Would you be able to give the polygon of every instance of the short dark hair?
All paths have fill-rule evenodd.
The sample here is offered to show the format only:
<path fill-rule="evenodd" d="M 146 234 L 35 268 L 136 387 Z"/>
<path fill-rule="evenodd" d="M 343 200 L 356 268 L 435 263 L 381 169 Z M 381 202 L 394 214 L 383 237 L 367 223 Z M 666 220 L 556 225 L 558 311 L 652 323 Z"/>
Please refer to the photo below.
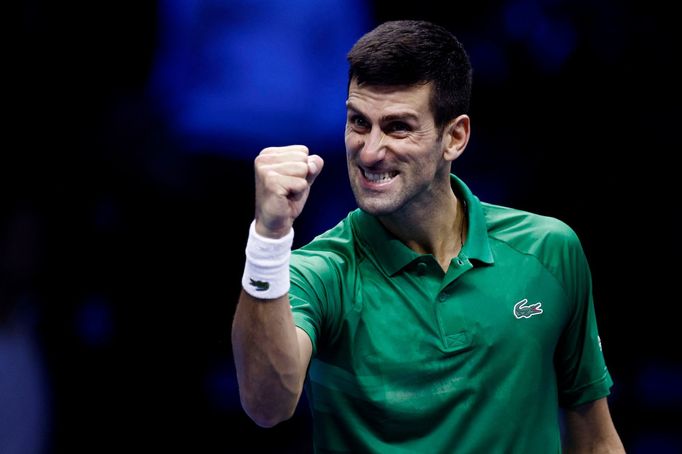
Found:
<path fill-rule="evenodd" d="M 459 115 L 468 113 L 471 94 L 472 76 L 472 69 L 469 58 L 463 46 L 452 33 L 442 26 L 427 21 L 409 20 L 384 22 L 363 36 L 356 42 L 347 55 L 347 59 L 350 64 L 348 84 L 355 78 L 359 84 L 384 86 L 415 85 L 433 82 L 434 89 L 431 96 L 430 104 L 436 126 L 440 129 L 449 121 Z"/>

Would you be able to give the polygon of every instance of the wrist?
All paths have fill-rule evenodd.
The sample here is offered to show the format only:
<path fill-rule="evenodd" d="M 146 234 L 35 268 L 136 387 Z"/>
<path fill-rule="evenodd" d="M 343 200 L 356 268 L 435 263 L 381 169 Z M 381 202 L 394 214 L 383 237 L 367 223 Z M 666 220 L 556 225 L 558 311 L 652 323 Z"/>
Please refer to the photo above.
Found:
<path fill-rule="evenodd" d="M 280 229 L 274 230 L 267 227 L 261 222 L 254 220 L 252 223 L 254 230 L 256 234 L 259 238 L 263 238 L 267 240 L 278 240 L 284 238 L 292 232 L 292 226 L 285 226 Z"/>
<path fill-rule="evenodd" d="M 244 290 L 254 297 L 262 299 L 274 299 L 287 294 L 290 286 L 289 277 L 289 265 L 294 232 L 292 227 L 282 238 L 270 238 L 259 234 L 255 229 L 255 220 L 250 224 L 249 235 L 245 252 L 246 258 L 242 284 Z"/>

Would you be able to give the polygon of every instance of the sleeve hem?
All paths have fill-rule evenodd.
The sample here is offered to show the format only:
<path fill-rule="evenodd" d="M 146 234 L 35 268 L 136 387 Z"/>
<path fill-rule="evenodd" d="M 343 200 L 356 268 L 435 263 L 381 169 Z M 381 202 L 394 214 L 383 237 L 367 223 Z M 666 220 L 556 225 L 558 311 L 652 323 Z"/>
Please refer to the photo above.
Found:
<path fill-rule="evenodd" d="M 559 397 L 559 403 L 562 408 L 573 408 L 588 402 L 594 401 L 610 395 L 610 389 L 613 385 L 613 382 L 607 370 L 599 379 L 578 388 L 562 393 Z"/>
<path fill-rule="evenodd" d="M 308 322 L 304 320 L 300 319 L 294 314 L 294 322 L 297 327 L 301 329 L 307 334 L 311 341 L 312 347 L 312 357 L 316 356 L 317 351 L 315 331 L 314 327 Z"/>

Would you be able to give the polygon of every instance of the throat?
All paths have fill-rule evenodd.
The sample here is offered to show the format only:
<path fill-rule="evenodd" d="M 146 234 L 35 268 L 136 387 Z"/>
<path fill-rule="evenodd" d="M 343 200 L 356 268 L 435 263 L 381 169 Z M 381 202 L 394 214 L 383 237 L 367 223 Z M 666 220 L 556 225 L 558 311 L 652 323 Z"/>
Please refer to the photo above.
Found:
<path fill-rule="evenodd" d="M 432 254 L 442 269 L 445 274 L 448 271 L 451 261 L 459 256 L 464 247 L 465 240 L 467 232 L 466 211 L 464 203 L 458 202 L 454 221 L 443 233 L 430 236 L 436 240 L 428 243 L 420 243 L 416 241 L 410 242 L 406 242 L 408 246 L 420 254 Z"/>
<path fill-rule="evenodd" d="M 380 217 L 380 221 L 390 232 L 403 241 L 403 243 L 418 254 L 432 254 L 443 270 L 446 273 L 453 258 L 458 257 L 464 246 L 467 235 L 467 225 L 466 204 L 454 197 L 454 203 L 448 203 L 447 208 L 439 210 L 432 210 L 436 215 L 427 215 L 423 213 L 417 217 L 413 216 L 408 219 L 394 216 Z"/>

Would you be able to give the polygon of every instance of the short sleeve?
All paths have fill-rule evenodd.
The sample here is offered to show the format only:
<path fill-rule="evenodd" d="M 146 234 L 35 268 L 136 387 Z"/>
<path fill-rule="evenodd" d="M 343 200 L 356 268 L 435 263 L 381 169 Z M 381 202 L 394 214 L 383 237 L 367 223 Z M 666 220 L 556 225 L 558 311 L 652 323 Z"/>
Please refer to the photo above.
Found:
<path fill-rule="evenodd" d="M 607 396 L 613 383 L 605 362 L 597 325 L 593 297 L 591 272 L 581 244 L 574 232 L 570 230 L 570 235 L 564 238 L 565 244 L 556 250 L 562 251 L 564 267 L 568 267 L 561 272 L 569 299 L 573 304 L 571 316 L 559 340 L 555 356 L 555 362 L 559 391 L 559 402 L 562 407 L 574 407 Z"/>
<path fill-rule="evenodd" d="M 338 326 L 341 322 L 341 301 L 343 276 L 342 271 L 344 261 L 337 254 L 327 251 L 298 250 L 293 252 L 290 267 L 290 280 L 291 284 L 289 294 L 291 308 L 295 324 L 306 332 L 311 340 L 313 348 L 313 355 L 317 354 L 319 345 L 322 341 L 331 337 L 338 331 Z"/>

